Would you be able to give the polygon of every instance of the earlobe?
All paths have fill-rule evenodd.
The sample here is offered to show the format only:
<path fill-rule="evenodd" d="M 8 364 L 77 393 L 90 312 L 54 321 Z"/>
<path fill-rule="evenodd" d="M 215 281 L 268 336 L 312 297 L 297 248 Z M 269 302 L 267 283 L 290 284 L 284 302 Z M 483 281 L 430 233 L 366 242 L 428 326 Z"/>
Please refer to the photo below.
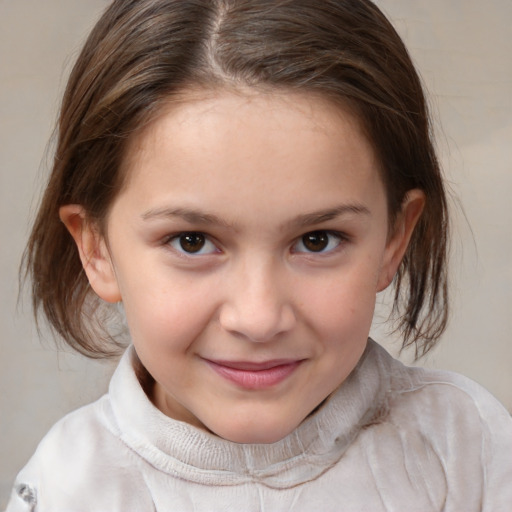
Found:
<path fill-rule="evenodd" d="M 389 286 L 393 279 L 404 256 L 415 227 L 423 211 L 426 199 L 424 192 L 418 189 L 414 189 L 407 192 L 401 211 L 398 215 L 396 221 L 392 234 L 387 243 L 379 277 L 377 291 L 380 292 Z"/>
<path fill-rule="evenodd" d="M 110 255 L 104 239 L 95 223 L 89 221 L 83 207 L 75 204 L 62 206 L 59 210 L 59 214 L 60 218 L 72 236 L 77 246 L 82 264 L 91 286 L 98 296 L 107 302 L 119 302 L 121 297 Z"/>

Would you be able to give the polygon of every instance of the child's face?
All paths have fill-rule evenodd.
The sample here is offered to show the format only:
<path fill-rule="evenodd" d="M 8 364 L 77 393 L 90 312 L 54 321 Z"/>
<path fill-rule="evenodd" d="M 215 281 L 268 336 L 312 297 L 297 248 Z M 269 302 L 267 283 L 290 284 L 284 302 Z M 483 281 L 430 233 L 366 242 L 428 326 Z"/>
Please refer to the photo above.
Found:
<path fill-rule="evenodd" d="M 303 95 L 234 94 L 217 92 L 170 107 L 132 146 L 125 165 L 129 180 L 114 203 L 107 221 L 108 254 L 103 243 L 85 266 L 97 294 L 110 301 L 122 300 L 137 354 L 156 382 L 152 401 L 168 416 L 205 428 L 231 441 L 247 443 L 272 443 L 284 437 L 347 378 L 364 351 L 372 319 L 376 293 L 387 286 L 393 276 L 422 205 L 421 193 L 412 191 L 398 234 L 388 238 L 388 215 L 385 192 L 373 151 L 351 115 L 315 97 Z"/>

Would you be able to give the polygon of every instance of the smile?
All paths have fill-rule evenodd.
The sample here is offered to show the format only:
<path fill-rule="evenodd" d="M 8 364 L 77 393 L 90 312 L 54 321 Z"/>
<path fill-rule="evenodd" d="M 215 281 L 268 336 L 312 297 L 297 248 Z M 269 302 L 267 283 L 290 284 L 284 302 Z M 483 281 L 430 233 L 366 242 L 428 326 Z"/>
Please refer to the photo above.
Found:
<path fill-rule="evenodd" d="M 205 360 L 216 373 L 225 379 L 245 389 L 258 390 L 269 388 L 277 385 L 289 377 L 301 364 L 302 360 L 276 360 L 259 363 L 247 362 L 217 361 Z"/>

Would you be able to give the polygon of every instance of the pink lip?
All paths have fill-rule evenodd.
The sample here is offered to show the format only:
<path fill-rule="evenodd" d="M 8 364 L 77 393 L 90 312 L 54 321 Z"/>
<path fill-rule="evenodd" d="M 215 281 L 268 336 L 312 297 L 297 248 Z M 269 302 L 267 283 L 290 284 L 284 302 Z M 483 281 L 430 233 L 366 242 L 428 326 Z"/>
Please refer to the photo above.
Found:
<path fill-rule="evenodd" d="M 205 360 L 217 374 L 243 388 L 255 390 L 269 388 L 278 384 L 290 376 L 297 368 L 301 364 L 302 360 L 288 360 L 283 359 L 262 362 L 258 363 L 242 361 L 221 361 Z"/>

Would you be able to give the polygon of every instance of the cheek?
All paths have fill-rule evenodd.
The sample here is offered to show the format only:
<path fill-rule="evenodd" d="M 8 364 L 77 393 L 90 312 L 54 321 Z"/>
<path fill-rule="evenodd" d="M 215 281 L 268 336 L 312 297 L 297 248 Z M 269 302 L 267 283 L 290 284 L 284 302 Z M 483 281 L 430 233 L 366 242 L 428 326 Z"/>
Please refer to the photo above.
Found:
<path fill-rule="evenodd" d="M 213 286 L 205 281 L 189 279 L 165 273 L 156 276 L 149 272 L 139 272 L 136 276 L 121 282 L 122 296 L 128 324 L 133 341 L 135 345 L 147 345 L 165 347 L 172 351 L 177 345 L 181 346 L 188 343 L 198 335 L 215 312 L 215 304 L 211 297 L 215 297 Z"/>
<path fill-rule="evenodd" d="M 366 341 L 371 325 L 373 317 L 375 304 L 375 294 L 365 294 L 361 293 L 357 295 L 337 291 L 329 294 L 331 301 L 326 297 L 318 297 L 316 304 L 312 309 L 311 316 L 314 316 L 315 329 L 321 333 L 324 340 L 328 343 L 339 344 L 341 339 L 343 344 L 357 343 Z"/>
<path fill-rule="evenodd" d="M 372 265 L 360 265 L 348 270 L 341 271 L 335 275 L 326 276 L 326 279 L 311 282 L 309 286 L 302 288 L 302 295 L 304 299 L 301 303 L 303 312 L 317 328 L 332 331 L 336 328 L 354 332 L 365 331 L 367 336 L 372 321 L 376 298 L 378 275 L 376 262 L 372 261 Z"/>
<path fill-rule="evenodd" d="M 308 325 L 309 333 L 313 335 L 312 339 L 316 340 L 315 348 L 316 364 L 307 382 L 316 382 L 316 388 L 306 388 L 302 391 L 304 396 L 308 396 L 317 401 L 324 398 L 338 387 L 347 377 L 355 367 L 365 349 L 373 317 L 375 302 L 375 294 L 370 286 L 363 290 L 350 280 L 340 280 L 336 283 L 310 294 L 309 307 L 302 311 Z"/>

